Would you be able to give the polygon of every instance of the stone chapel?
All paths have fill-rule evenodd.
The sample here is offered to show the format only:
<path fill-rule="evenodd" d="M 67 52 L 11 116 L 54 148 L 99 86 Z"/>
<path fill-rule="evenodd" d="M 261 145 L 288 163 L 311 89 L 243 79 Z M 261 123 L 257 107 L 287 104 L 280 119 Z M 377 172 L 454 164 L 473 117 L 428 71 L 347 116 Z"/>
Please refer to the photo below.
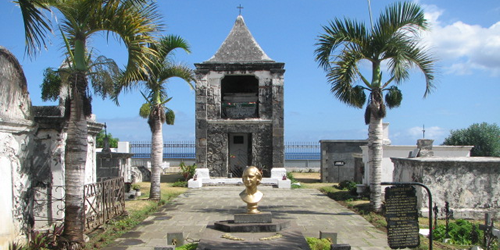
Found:
<path fill-rule="evenodd" d="M 272 60 L 263 50 L 256 41 L 245 24 L 243 17 L 239 14 L 230 33 L 215 54 L 207 61 L 195 64 L 196 72 L 196 161 L 198 168 L 208 168 L 211 177 L 241 177 L 244 167 L 252 165 L 262 169 L 265 176 L 269 176 L 272 168 L 284 168 L 284 63 Z"/>

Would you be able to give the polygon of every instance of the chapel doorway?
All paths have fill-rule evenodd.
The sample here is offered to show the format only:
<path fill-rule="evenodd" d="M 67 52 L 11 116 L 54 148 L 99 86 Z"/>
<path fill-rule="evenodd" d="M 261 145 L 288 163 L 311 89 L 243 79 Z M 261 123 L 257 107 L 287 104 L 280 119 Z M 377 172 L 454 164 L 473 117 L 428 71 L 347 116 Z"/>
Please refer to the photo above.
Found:
<path fill-rule="evenodd" d="M 229 172 L 230 176 L 235 177 L 241 177 L 243 172 L 245 168 L 251 164 L 251 134 L 236 133 L 234 134 L 229 134 L 229 148 L 228 153 L 229 151 Z"/>

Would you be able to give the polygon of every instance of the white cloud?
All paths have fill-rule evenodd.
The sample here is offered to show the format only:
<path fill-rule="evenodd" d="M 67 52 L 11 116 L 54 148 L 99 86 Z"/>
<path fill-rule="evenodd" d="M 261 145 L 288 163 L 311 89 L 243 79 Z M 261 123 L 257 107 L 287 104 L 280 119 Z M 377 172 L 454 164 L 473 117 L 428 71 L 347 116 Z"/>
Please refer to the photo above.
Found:
<path fill-rule="evenodd" d="M 459 21 L 449 24 L 445 24 L 439 19 L 444 11 L 434 6 L 424 6 L 426 13 L 426 17 L 431 25 L 431 30 L 422 34 L 424 41 L 438 60 L 445 64 L 444 68 L 446 73 L 451 74 L 471 74 L 473 70 L 483 70 L 495 75 L 500 74 L 500 21 L 488 27 L 484 27 L 477 25 L 472 25 Z"/>
<path fill-rule="evenodd" d="M 418 139 L 423 139 L 423 128 L 418 126 L 414 126 L 416 127 L 408 128 L 409 129 L 391 131 L 389 136 L 392 142 L 392 145 L 416 145 Z M 440 145 L 449 134 L 449 130 L 440 127 L 435 126 L 431 127 L 425 127 L 425 139 L 434 139 L 434 145 Z"/>

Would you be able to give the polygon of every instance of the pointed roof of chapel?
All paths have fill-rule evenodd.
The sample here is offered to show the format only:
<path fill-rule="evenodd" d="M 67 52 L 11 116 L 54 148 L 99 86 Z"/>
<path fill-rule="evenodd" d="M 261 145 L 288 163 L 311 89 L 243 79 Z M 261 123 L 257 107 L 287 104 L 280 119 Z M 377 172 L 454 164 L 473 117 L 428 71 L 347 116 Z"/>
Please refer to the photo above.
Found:
<path fill-rule="evenodd" d="M 244 63 L 267 62 L 274 62 L 262 49 L 251 34 L 244 21 L 243 17 L 240 14 L 237 18 L 233 27 L 229 34 L 216 53 L 207 61 L 204 63 Z"/>

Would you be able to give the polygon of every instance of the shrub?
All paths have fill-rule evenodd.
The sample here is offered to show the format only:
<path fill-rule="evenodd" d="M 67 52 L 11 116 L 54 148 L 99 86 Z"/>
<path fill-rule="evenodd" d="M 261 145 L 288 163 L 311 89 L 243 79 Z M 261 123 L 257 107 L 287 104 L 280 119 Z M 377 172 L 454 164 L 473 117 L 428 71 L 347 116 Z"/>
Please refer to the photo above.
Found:
<path fill-rule="evenodd" d="M 357 195 L 357 183 L 353 181 L 348 180 L 344 180 L 339 183 L 340 184 L 335 186 L 335 187 L 340 190 L 344 190 L 349 191 L 349 194 L 352 195 Z"/>
<path fill-rule="evenodd" d="M 58 225 L 54 224 L 52 229 L 45 232 L 33 230 L 28 234 L 29 240 L 28 245 L 24 247 L 18 248 L 17 249 L 24 249 L 28 250 L 35 249 L 53 249 L 58 246 L 58 241 L 64 229 L 64 224 Z M 15 247 L 21 247 L 13 245 L 12 249 L 16 249 Z"/>
<path fill-rule="evenodd" d="M 452 244 L 465 245 L 470 245 L 478 242 L 473 242 L 473 238 L 475 238 L 476 241 L 478 237 L 472 237 L 474 235 L 473 231 L 475 231 L 475 234 L 478 235 L 480 234 L 479 230 L 470 222 L 462 219 L 459 219 L 454 222 L 449 222 L 449 231 L 448 233 L 450 237 Z M 440 241 L 444 240 L 446 237 L 446 225 L 440 225 L 433 230 L 433 236 L 435 240 Z"/>
<path fill-rule="evenodd" d="M 327 239 L 320 239 L 312 237 L 306 237 L 306 240 L 311 249 L 312 250 L 330 250 L 331 246 L 332 243 Z"/>
<path fill-rule="evenodd" d="M 136 190 L 140 190 L 140 185 L 136 183 L 135 183 L 131 185 L 131 189 Z"/>
<path fill-rule="evenodd" d="M 175 182 L 172 184 L 172 187 L 187 187 L 187 185 L 188 185 L 186 181 L 180 180 Z"/>
<path fill-rule="evenodd" d="M 187 181 L 194 176 L 196 169 L 196 164 L 191 165 L 187 165 L 183 162 L 181 162 L 179 166 L 181 170 L 181 172 L 185 180 L 186 181 Z"/>
<path fill-rule="evenodd" d="M 496 124 L 489 124 L 484 122 L 482 123 L 476 123 L 465 129 L 453 130 L 451 131 L 449 136 L 444 140 L 443 145 L 472 145 L 474 146 L 471 151 L 471 156 L 500 156 L 500 127 Z"/>
<path fill-rule="evenodd" d="M 288 178 L 291 182 L 292 183 L 296 183 L 298 182 L 293 175 L 293 173 L 291 172 L 287 172 L 286 174 L 287 180 Z"/>

